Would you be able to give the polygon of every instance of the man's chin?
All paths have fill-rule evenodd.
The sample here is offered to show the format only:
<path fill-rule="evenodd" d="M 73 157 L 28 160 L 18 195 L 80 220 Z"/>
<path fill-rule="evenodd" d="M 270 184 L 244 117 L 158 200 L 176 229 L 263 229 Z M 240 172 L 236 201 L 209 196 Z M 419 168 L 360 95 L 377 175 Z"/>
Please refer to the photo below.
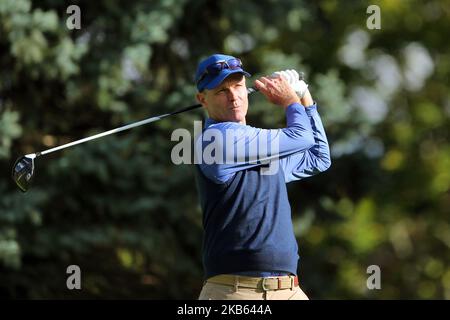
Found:
<path fill-rule="evenodd" d="M 236 110 L 229 118 L 232 119 L 229 121 L 238 122 L 245 122 L 245 114 L 241 111 Z"/>

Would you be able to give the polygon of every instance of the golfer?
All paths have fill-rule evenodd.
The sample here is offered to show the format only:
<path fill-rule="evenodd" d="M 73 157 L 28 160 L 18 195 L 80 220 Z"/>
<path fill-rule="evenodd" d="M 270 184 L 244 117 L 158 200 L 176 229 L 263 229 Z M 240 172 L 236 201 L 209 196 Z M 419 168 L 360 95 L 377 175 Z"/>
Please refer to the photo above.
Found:
<path fill-rule="evenodd" d="M 215 161 L 203 161 L 196 165 L 197 183 L 203 216 L 204 235 L 202 253 L 204 272 L 204 283 L 198 299 L 224 300 L 229 299 L 260 300 L 278 299 L 287 300 L 309 299 L 300 287 L 297 275 L 298 248 L 293 228 L 286 184 L 290 182 L 306 178 L 328 169 L 331 165 L 328 142 L 317 108 L 304 82 L 298 79 L 292 79 L 292 72 L 281 72 L 272 77 L 260 77 L 253 85 L 271 102 L 284 110 L 286 117 L 286 127 L 279 129 L 265 129 L 253 127 L 246 123 L 248 104 L 246 77 L 251 76 L 244 70 L 240 59 L 228 55 L 214 54 L 199 63 L 196 74 L 197 99 L 207 111 L 208 115 L 202 134 L 196 141 L 202 151 L 213 156 Z"/>

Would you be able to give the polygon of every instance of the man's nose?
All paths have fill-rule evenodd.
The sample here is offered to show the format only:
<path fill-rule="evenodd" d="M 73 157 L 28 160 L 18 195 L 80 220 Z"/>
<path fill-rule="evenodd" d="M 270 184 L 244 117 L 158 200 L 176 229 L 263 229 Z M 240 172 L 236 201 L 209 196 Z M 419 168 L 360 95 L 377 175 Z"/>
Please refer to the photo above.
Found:
<path fill-rule="evenodd" d="M 228 91 L 228 98 L 232 101 L 236 100 L 238 97 L 238 90 L 233 88 L 230 88 Z"/>

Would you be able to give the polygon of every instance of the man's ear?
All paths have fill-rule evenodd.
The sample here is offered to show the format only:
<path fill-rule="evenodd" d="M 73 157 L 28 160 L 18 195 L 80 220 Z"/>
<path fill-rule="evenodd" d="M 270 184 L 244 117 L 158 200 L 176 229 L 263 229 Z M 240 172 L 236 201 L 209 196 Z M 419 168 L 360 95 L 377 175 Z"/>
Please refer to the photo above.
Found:
<path fill-rule="evenodd" d="M 196 97 L 197 101 L 203 105 L 204 108 L 207 104 L 205 96 L 205 93 L 203 92 L 198 92 L 196 95 Z"/>

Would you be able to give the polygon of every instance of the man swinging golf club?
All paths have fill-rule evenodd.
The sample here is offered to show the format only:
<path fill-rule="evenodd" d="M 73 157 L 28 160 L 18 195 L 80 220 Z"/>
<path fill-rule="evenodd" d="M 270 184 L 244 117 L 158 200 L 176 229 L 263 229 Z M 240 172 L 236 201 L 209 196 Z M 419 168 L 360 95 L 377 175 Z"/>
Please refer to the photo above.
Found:
<path fill-rule="evenodd" d="M 267 99 L 286 111 L 287 128 L 269 130 L 256 128 L 246 125 L 246 115 L 248 107 L 248 94 L 254 92 L 254 88 L 247 88 L 244 76 L 250 76 L 243 69 L 240 60 L 227 55 L 213 55 L 200 63 L 196 74 L 197 98 L 201 104 L 191 106 L 169 113 L 153 117 L 46 150 L 26 155 L 17 159 L 13 166 L 12 178 L 23 193 L 28 190 L 35 174 L 35 158 L 159 120 L 167 117 L 204 106 L 209 116 L 202 135 L 218 130 L 226 140 L 222 144 L 238 151 L 245 150 L 244 156 L 232 157 L 228 151 L 222 157 L 226 162 L 205 162 L 198 165 L 198 183 L 205 231 L 203 247 L 203 260 L 206 280 L 199 299 L 308 299 L 298 285 L 297 270 L 297 243 L 294 235 L 285 183 L 309 177 L 330 167 L 329 147 L 319 114 L 305 83 L 294 70 L 279 72 L 272 77 L 263 77 L 255 81 L 256 89 L 262 92 Z M 201 151 L 209 148 L 208 140 L 202 140 Z M 267 165 L 274 170 L 265 171 Z M 231 129 L 233 134 L 227 135 Z"/>
<path fill-rule="evenodd" d="M 262 77 L 255 81 L 255 87 L 271 102 L 285 110 L 286 116 L 286 127 L 281 129 L 260 129 L 245 124 L 248 107 L 248 98 L 245 77 L 251 76 L 243 69 L 241 61 L 233 56 L 214 54 L 199 63 L 196 74 L 197 98 L 209 115 L 202 133 L 203 137 L 213 130 L 222 134 L 220 146 L 216 147 L 216 153 L 222 150 L 226 153 L 217 158 L 225 161 L 203 162 L 196 165 L 197 181 L 203 217 L 204 236 L 202 257 L 205 276 L 199 299 L 248 299 L 252 300 L 271 299 L 309 299 L 300 288 L 297 276 L 298 249 L 291 218 L 291 211 L 286 188 L 286 183 L 309 177 L 328 169 L 331 164 L 327 139 L 317 108 L 305 83 L 294 70 L 279 72 L 269 77 Z M 202 150 L 210 149 L 214 139 L 198 139 Z M 244 156 L 229 156 L 230 149 L 236 152 L 245 149 Z M 269 174 L 263 171 L 274 164 L 276 169 Z"/>

